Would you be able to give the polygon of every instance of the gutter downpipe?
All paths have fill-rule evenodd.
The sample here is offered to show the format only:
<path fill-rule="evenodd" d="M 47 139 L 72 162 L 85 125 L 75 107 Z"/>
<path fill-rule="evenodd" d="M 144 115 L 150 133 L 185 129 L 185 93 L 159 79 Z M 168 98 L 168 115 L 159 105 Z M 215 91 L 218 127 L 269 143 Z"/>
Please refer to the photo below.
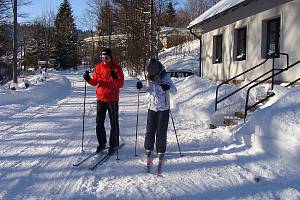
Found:
<path fill-rule="evenodd" d="M 202 35 L 198 36 L 198 35 L 192 32 L 192 28 L 189 29 L 189 30 L 192 35 L 199 39 L 200 44 L 200 48 L 199 61 L 199 77 L 202 77 L 202 63 L 201 65 L 202 61 L 201 63 L 202 59 Z"/>

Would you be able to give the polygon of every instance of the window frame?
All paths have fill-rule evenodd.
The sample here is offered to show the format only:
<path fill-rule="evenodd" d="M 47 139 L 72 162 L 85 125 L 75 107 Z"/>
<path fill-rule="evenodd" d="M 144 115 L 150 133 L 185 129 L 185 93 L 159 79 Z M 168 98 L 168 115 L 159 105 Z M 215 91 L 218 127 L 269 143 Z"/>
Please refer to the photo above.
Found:
<path fill-rule="evenodd" d="M 281 19 L 282 18 L 278 17 L 267 21 L 267 32 L 266 51 L 266 55 L 269 56 L 270 56 L 270 51 L 271 51 L 270 47 L 273 41 L 275 43 L 274 45 L 275 47 L 273 48 L 275 48 L 273 52 L 277 54 L 276 55 L 275 57 L 279 57 L 280 47 L 280 33 Z"/>
<path fill-rule="evenodd" d="M 240 27 L 242 28 L 235 29 L 235 53 L 234 57 L 235 61 L 241 61 L 246 60 L 247 54 L 247 27 Z"/>
<path fill-rule="evenodd" d="M 213 36 L 213 64 L 217 64 L 222 63 L 223 59 L 223 34 L 221 34 Z"/>

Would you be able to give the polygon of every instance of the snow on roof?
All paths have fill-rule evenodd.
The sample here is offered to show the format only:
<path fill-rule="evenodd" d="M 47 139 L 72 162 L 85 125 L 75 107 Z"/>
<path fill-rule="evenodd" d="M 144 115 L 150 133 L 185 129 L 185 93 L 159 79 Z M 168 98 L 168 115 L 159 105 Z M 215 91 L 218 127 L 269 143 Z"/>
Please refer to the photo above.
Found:
<path fill-rule="evenodd" d="M 191 22 L 187 28 L 190 28 L 195 25 L 201 22 L 202 22 L 207 19 L 212 17 L 237 5 L 247 0 L 222 0 L 212 7 L 205 12 L 197 18 Z"/>
<path fill-rule="evenodd" d="M 172 31 L 175 29 L 172 27 L 161 26 L 160 29 L 162 32 Z"/>

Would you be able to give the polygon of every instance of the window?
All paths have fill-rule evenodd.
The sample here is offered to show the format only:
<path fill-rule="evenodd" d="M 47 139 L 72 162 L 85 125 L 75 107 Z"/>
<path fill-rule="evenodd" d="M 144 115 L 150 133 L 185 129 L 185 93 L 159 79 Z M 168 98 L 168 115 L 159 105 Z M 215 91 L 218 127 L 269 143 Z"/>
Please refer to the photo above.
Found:
<path fill-rule="evenodd" d="M 266 51 L 266 55 L 270 55 L 272 53 L 279 53 L 280 51 L 280 45 L 279 41 L 280 37 L 280 18 L 278 18 L 271 20 L 267 21 L 267 42 Z"/>
<path fill-rule="evenodd" d="M 236 30 L 236 40 L 235 38 L 236 44 L 236 49 L 235 60 L 237 61 L 246 60 L 246 46 L 247 32 L 247 28 L 245 27 Z"/>
<path fill-rule="evenodd" d="M 213 37 L 213 63 L 222 63 L 222 35 L 218 35 Z"/>

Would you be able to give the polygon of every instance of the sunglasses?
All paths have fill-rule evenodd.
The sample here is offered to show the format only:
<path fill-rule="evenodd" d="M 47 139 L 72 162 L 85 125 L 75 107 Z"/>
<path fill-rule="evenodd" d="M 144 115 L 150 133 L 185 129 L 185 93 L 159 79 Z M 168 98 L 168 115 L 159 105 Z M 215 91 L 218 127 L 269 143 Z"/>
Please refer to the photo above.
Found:
<path fill-rule="evenodd" d="M 101 59 L 104 59 L 107 60 L 111 58 L 108 56 L 102 56 Z"/>

